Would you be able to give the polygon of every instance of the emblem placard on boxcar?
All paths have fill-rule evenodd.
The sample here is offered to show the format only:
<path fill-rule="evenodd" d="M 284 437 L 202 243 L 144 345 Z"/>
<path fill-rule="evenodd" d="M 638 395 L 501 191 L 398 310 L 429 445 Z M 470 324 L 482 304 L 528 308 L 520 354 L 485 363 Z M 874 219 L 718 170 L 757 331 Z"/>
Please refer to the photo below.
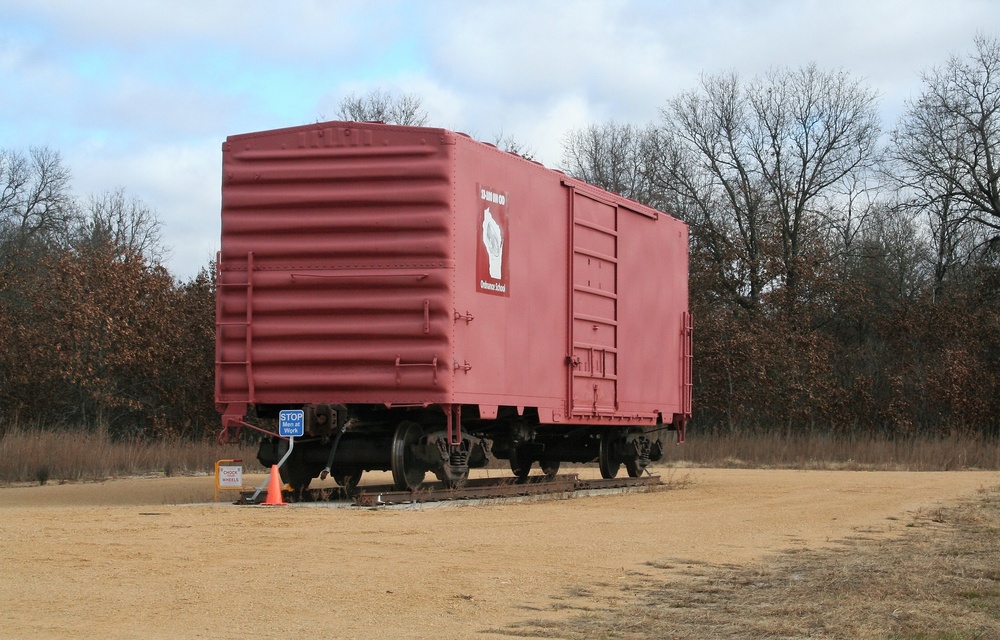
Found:
<path fill-rule="evenodd" d="M 476 273 L 477 291 L 494 295 L 509 296 L 509 222 L 507 200 L 507 193 L 478 184 L 478 197 L 479 223 L 477 227 L 477 254 Z"/>

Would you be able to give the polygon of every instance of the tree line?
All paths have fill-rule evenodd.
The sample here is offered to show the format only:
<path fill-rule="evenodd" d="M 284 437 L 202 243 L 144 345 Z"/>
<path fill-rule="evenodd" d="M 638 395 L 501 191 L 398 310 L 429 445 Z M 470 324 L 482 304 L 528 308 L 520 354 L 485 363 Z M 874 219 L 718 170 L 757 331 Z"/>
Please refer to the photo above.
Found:
<path fill-rule="evenodd" d="M 581 178 L 676 215 L 691 227 L 691 304 L 695 319 L 695 424 L 710 429 L 767 430 L 813 428 L 842 432 L 899 435 L 965 430 L 997 435 L 1000 412 L 1000 69 L 1000 42 L 980 35 L 970 55 L 954 57 L 922 74 L 922 91 L 888 132 L 879 120 L 876 92 L 844 71 L 823 71 L 812 65 L 796 69 L 776 69 L 748 80 L 734 73 L 704 75 L 698 87 L 678 94 L 661 107 L 659 121 L 642 126 L 607 121 L 570 132 L 565 143 L 564 169 Z"/>
<path fill-rule="evenodd" d="M 845 434 L 913 435 L 960 431 L 998 436 L 1000 339 L 1000 40 L 979 36 L 970 54 L 954 56 L 922 74 L 922 91 L 889 130 L 879 119 L 877 92 L 846 72 L 807 67 L 775 69 L 749 79 L 734 73 L 704 74 L 698 87 L 679 93 L 661 106 L 659 120 L 646 125 L 599 122 L 567 133 L 562 169 L 589 182 L 673 214 L 691 225 L 690 292 L 695 322 L 695 429 L 753 431 L 812 429 Z M 114 435 L 202 437 L 214 431 L 214 267 L 209 265 L 188 282 L 177 282 L 164 266 L 159 221 L 151 207 L 120 190 L 77 200 L 70 193 L 70 174 L 55 151 L 40 148 L 0 152 L 0 421 L 108 428 Z M 429 119 L 419 97 L 376 91 L 342 100 L 338 118 L 422 125 Z M 530 156 L 532 151 L 501 132 L 494 141 L 499 147 Z"/>
<path fill-rule="evenodd" d="M 105 429 L 114 437 L 199 437 L 214 429 L 216 421 L 213 404 L 214 323 L 214 275 L 210 265 L 189 282 L 177 282 L 162 264 L 164 253 L 157 216 L 148 205 L 120 190 L 78 199 L 71 194 L 71 175 L 58 153 L 45 147 L 24 151 L 0 150 L 0 415 L 0 427 L 13 425 Z"/>

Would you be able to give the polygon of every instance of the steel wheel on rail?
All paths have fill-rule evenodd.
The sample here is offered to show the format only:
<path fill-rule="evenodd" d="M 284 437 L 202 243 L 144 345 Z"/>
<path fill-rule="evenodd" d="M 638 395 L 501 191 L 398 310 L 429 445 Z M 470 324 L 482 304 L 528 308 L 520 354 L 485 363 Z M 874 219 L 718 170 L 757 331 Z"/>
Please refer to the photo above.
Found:
<path fill-rule="evenodd" d="M 646 436 L 639 437 L 635 434 L 642 434 L 642 429 L 637 428 L 626 431 L 637 438 L 630 446 L 626 447 L 628 453 L 624 460 L 625 465 L 628 476 L 633 478 L 641 476 L 646 467 L 650 461 L 649 458 L 650 442 Z"/>
<path fill-rule="evenodd" d="M 279 474 L 282 482 L 291 488 L 291 501 L 302 501 L 314 475 L 311 469 L 306 465 L 298 451 L 293 451 L 293 453 L 279 469 Z"/>
<path fill-rule="evenodd" d="M 625 466 L 628 476 L 633 478 L 641 476 L 646 467 L 642 465 L 637 457 L 625 459 Z"/>
<path fill-rule="evenodd" d="M 611 428 L 601 432 L 598 461 L 602 478 L 609 479 L 616 477 L 622 463 L 615 452 L 615 446 L 616 442 L 619 438 L 617 433 Z"/>
<path fill-rule="evenodd" d="M 526 456 L 516 448 L 512 448 L 510 451 L 509 461 L 511 470 L 520 482 L 524 482 L 530 473 L 533 462 L 530 458 Z"/>
<path fill-rule="evenodd" d="M 560 466 L 560 460 L 543 460 L 539 462 L 541 470 L 546 478 L 550 480 L 554 478 L 558 473 Z"/>
<path fill-rule="evenodd" d="M 398 490 L 417 490 L 423 482 L 426 472 L 425 466 L 417 459 L 413 452 L 413 446 L 419 442 L 423 435 L 423 431 L 420 425 L 411 421 L 402 421 L 397 427 L 393 436 L 391 448 L 391 467 L 394 484 Z"/>

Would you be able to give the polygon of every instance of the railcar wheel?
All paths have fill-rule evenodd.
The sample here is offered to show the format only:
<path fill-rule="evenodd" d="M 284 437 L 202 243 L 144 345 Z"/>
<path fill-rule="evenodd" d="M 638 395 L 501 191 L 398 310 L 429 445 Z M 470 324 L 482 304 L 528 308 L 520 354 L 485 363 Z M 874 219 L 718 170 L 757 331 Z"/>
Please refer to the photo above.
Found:
<path fill-rule="evenodd" d="M 552 480 L 557 474 L 560 467 L 560 461 L 556 460 L 542 460 L 540 464 L 541 469 L 546 478 Z"/>
<path fill-rule="evenodd" d="M 301 459 L 301 457 L 294 452 L 280 469 L 279 467 L 279 473 L 282 483 L 289 485 L 291 492 L 291 497 L 292 501 L 301 501 L 305 492 L 308 488 L 314 475 Z"/>
<path fill-rule="evenodd" d="M 617 438 L 617 434 L 610 430 L 601 432 L 598 461 L 602 478 L 609 479 L 616 477 L 621 466 L 621 462 L 614 451 Z"/>
<path fill-rule="evenodd" d="M 625 461 L 625 465 L 628 476 L 633 478 L 641 476 L 645 468 L 640 462 L 638 458 L 631 458 L 626 460 Z"/>
<path fill-rule="evenodd" d="M 630 429 L 628 432 L 633 440 L 630 442 L 630 446 L 626 447 L 628 453 L 624 461 L 626 468 L 629 477 L 639 477 L 647 467 L 650 461 L 650 452 L 652 447 L 652 443 L 648 436 L 643 435 L 642 429 Z"/>
<path fill-rule="evenodd" d="M 533 461 L 521 453 L 515 448 L 510 451 L 509 463 L 512 472 L 521 482 L 525 481 L 529 474 Z"/>
<path fill-rule="evenodd" d="M 398 490 L 417 490 L 423 482 L 426 472 L 425 466 L 416 458 L 413 452 L 413 446 L 419 442 L 423 435 L 423 431 L 419 424 L 409 421 L 402 421 L 397 427 L 393 436 L 391 448 L 391 467 L 394 484 Z"/>
<path fill-rule="evenodd" d="M 341 486 L 348 495 L 350 495 L 354 493 L 359 483 L 363 473 L 362 469 L 351 469 L 340 472 L 335 478 L 337 484 Z"/>

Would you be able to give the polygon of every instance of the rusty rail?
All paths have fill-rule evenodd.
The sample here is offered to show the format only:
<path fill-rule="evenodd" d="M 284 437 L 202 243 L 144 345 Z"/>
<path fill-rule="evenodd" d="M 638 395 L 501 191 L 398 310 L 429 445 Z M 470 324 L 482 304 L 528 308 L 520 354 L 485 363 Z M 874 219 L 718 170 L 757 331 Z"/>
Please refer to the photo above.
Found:
<path fill-rule="evenodd" d="M 570 494 L 583 491 L 604 489 L 653 487 L 660 484 L 660 476 L 627 477 L 608 479 L 581 479 L 575 474 L 562 474 L 550 479 L 543 476 L 531 476 L 522 482 L 513 477 L 472 479 L 462 487 L 448 488 L 435 484 L 413 491 L 398 491 L 391 488 L 365 487 L 350 495 L 342 488 L 317 489 L 309 490 L 297 498 L 286 491 L 284 498 L 290 502 L 324 502 L 353 500 L 356 506 L 373 507 L 391 505 L 424 503 L 463 500 L 499 499 L 554 494 Z M 249 492 L 245 492 L 238 504 L 251 504 Z"/>
<path fill-rule="evenodd" d="M 416 491 L 390 491 L 374 492 L 362 491 L 355 496 L 355 504 L 359 506 L 374 506 L 476 499 L 491 499 L 575 492 L 589 490 L 654 486 L 660 483 L 659 475 L 634 478 L 627 477 L 621 478 L 593 480 L 583 480 L 573 473 L 548 479 L 543 476 L 529 477 L 526 482 L 520 483 L 514 478 L 488 479 L 469 481 L 465 486 L 458 488 L 433 487 Z"/>

